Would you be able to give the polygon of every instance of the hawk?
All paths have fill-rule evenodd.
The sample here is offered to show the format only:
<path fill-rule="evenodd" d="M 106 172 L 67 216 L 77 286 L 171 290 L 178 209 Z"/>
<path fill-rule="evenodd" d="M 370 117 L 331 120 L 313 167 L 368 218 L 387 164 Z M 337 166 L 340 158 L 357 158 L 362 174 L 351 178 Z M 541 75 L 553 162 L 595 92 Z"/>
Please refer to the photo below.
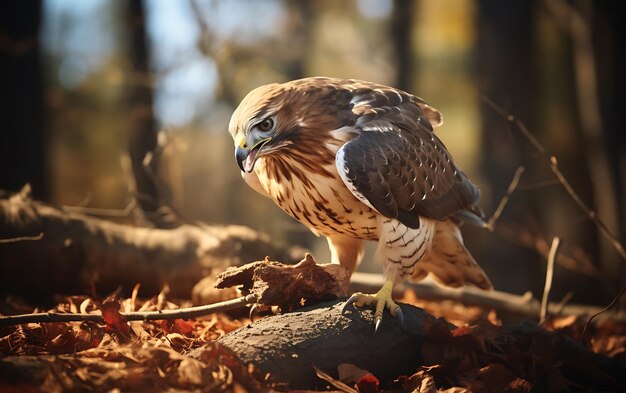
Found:
<path fill-rule="evenodd" d="M 468 282 L 484 289 L 492 288 L 490 281 L 465 247 L 459 228 L 461 221 L 484 224 L 478 208 L 479 190 L 455 164 L 449 152 L 433 130 L 442 124 L 442 114 L 418 97 L 400 90 L 371 82 L 320 77 L 313 77 L 258 87 L 246 96 L 232 115 L 229 130 L 235 142 L 235 156 L 243 177 L 250 187 L 271 199 L 285 212 L 328 240 L 333 263 L 338 263 L 353 272 L 363 257 L 364 240 L 378 241 L 376 259 L 383 264 L 386 281 L 380 291 L 373 295 L 355 293 L 346 304 L 359 306 L 376 304 L 375 325 L 377 330 L 385 308 L 401 320 L 403 312 L 391 297 L 393 285 L 406 277 L 418 280 L 430 274 L 443 285 L 458 287 Z"/>

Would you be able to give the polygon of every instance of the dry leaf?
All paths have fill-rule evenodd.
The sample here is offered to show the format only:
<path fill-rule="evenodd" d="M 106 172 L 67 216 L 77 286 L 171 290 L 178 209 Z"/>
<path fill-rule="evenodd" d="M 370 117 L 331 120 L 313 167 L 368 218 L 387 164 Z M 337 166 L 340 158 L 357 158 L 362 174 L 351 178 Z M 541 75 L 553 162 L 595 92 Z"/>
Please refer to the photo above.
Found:
<path fill-rule="evenodd" d="M 203 372 L 206 367 L 205 364 L 195 359 L 189 357 L 185 357 L 180 363 L 177 370 L 178 374 L 178 382 L 184 385 L 199 385 L 203 384 Z"/>
<path fill-rule="evenodd" d="M 102 313 L 103 318 L 109 331 L 114 331 L 126 338 L 130 338 L 130 328 L 124 316 L 119 312 L 121 304 L 118 299 L 113 297 L 109 297 L 103 301 L 100 308 Z"/>

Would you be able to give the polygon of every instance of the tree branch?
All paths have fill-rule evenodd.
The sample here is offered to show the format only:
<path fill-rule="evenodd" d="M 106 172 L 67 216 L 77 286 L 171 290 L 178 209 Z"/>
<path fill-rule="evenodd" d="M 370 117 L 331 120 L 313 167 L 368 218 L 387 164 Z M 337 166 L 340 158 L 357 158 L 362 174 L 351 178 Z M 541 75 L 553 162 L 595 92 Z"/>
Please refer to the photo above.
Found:
<path fill-rule="evenodd" d="M 511 196 L 518 186 L 521 177 L 525 170 L 524 166 L 519 166 L 516 171 L 512 180 L 505 193 L 493 214 L 488 220 L 486 225 L 486 229 L 492 232 L 495 228 L 496 221 L 498 220 L 507 204 Z"/>
<path fill-rule="evenodd" d="M 39 233 L 39 234 L 32 236 L 21 236 L 9 238 L 0 239 L 0 244 L 4 244 L 15 243 L 25 241 L 37 241 L 42 239 L 44 235 L 43 233 Z"/>
<path fill-rule="evenodd" d="M 560 244 L 560 240 L 558 237 L 554 237 L 551 246 L 547 262 L 546 278 L 545 281 L 543 294 L 541 302 L 540 315 L 540 323 L 543 323 L 546 319 L 548 309 L 548 305 L 549 295 L 551 289 L 553 278 L 554 267 L 556 258 Z"/>
<path fill-rule="evenodd" d="M 222 312 L 238 308 L 255 302 L 254 296 L 246 296 L 213 304 L 172 310 L 166 310 L 142 312 L 121 312 L 120 314 L 128 321 L 172 320 L 173 319 L 188 319 L 210 314 Z M 47 312 L 5 316 L 0 316 L 0 327 L 9 326 L 20 324 L 33 323 L 72 322 L 89 321 L 99 323 L 104 323 L 102 314 L 59 313 Z"/>
<path fill-rule="evenodd" d="M 217 288 L 226 288 L 239 285 L 245 296 L 239 298 L 208 305 L 170 310 L 120 313 L 127 320 L 147 320 L 191 318 L 212 313 L 221 312 L 251 304 L 260 304 L 269 306 L 278 305 L 284 311 L 300 307 L 304 304 L 315 304 L 322 300 L 329 300 L 344 296 L 349 282 L 349 271 L 337 264 L 317 264 L 311 255 L 307 254 L 303 260 L 294 265 L 288 265 L 268 260 L 253 262 L 241 267 L 233 267 L 218 275 Z M 76 313 L 35 313 L 0 317 L 0 327 L 25 323 L 64 322 L 89 320 L 95 322 L 103 322 L 103 316 L 98 314 Z M 137 296 L 134 290 L 132 296 Z"/>
<path fill-rule="evenodd" d="M 570 196 L 585 214 L 596 226 L 600 231 L 608 240 L 621 257 L 623 261 L 626 261 L 626 251 L 615 235 L 610 231 L 606 225 L 598 216 L 595 211 L 588 207 L 585 203 L 574 190 L 569 182 L 560 170 L 558 166 L 558 162 L 555 156 L 549 154 L 545 148 L 532 134 L 523 122 L 514 116 L 508 113 L 493 101 L 487 97 L 483 97 L 486 103 L 495 111 L 508 121 L 514 124 L 518 129 L 544 158 L 548 161 L 549 167 Z"/>
<path fill-rule="evenodd" d="M 538 320 L 540 316 L 540 302 L 532 297 L 525 295 L 521 296 L 501 291 L 485 291 L 469 286 L 458 288 L 448 288 L 440 286 L 433 282 L 424 281 L 417 283 L 407 281 L 403 285 L 414 290 L 418 298 L 426 300 L 452 300 L 468 305 L 477 306 L 487 309 L 494 309 L 501 313 L 520 318 Z M 383 275 L 357 272 L 351 278 L 352 289 L 364 292 L 376 292 L 384 283 Z M 548 312 L 552 315 L 576 315 L 581 316 L 590 315 L 600 311 L 601 307 L 587 305 L 548 303 Z M 626 313 L 622 312 L 604 314 L 604 318 L 610 318 L 614 320 L 626 321 Z"/>

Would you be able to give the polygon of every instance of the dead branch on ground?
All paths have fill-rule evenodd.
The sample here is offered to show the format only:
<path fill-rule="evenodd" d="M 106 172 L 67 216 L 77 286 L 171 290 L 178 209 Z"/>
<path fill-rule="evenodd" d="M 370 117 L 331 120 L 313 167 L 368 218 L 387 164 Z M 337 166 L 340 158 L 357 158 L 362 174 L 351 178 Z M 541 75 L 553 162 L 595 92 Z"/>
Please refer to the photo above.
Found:
<path fill-rule="evenodd" d="M 441 286 L 432 281 L 426 280 L 418 283 L 406 281 L 403 286 L 414 290 L 417 297 L 421 299 L 438 301 L 445 300 L 452 300 L 467 305 L 496 310 L 501 317 L 507 316 L 516 319 L 526 319 L 539 320 L 540 314 L 540 301 L 532 297 L 529 293 L 522 296 L 500 291 L 486 291 L 470 286 L 459 288 L 449 288 Z M 564 315 L 587 316 L 599 311 L 603 308 L 596 306 L 572 304 L 563 304 L 551 302 L 548 305 L 548 313 L 553 316 Z M 383 275 L 357 272 L 352 275 L 351 281 L 353 290 L 365 292 L 373 292 L 379 289 L 384 283 Z M 600 316 L 605 319 L 609 318 L 618 321 L 626 321 L 626 313 L 622 312 L 615 313 L 605 313 Z"/>
<path fill-rule="evenodd" d="M 136 283 L 141 283 L 143 294 L 157 294 L 165 283 L 170 283 L 174 297 L 188 297 L 193 286 L 207 276 L 214 275 L 230 267 L 271 255 L 282 260 L 293 260 L 286 250 L 273 246 L 267 236 L 242 226 L 207 226 L 185 225 L 170 230 L 129 226 L 102 220 L 48 205 L 31 199 L 29 187 L 25 187 L 21 192 L 0 200 L 0 239 L 15 239 L 42 233 L 39 240 L 13 242 L 0 244 L 0 293 L 18 295 L 37 301 L 51 301 L 50 296 L 56 293 L 83 293 L 93 286 L 101 293 L 108 293 L 121 286 L 130 291 Z M 203 287 L 202 299 L 208 301 L 214 294 Z M 216 295 L 213 301 L 224 299 Z"/>
<path fill-rule="evenodd" d="M 301 262 L 295 265 L 287 265 L 267 260 L 255 262 L 239 267 L 233 267 L 218 276 L 217 287 L 222 288 L 238 286 L 245 296 L 235 299 L 203 306 L 151 312 L 120 313 L 129 320 L 164 320 L 192 318 L 217 312 L 221 312 L 253 304 L 269 306 L 279 305 L 283 311 L 289 311 L 326 300 L 344 297 L 347 292 L 349 276 L 348 271 L 339 265 L 333 264 L 317 265 L 311 256 L 307 255 Z M 514 319 L 527 318 L 539 320 L 542 314 L 542 304 L 538 300 L 528 296 L 520 296 L 500 291 L 484 291 L 468 286 L 456 289 L 441 287 L 433 282 L 425 281 L 418 283 L 406 282 L 404 286 L 414 290 L 419 298 L 426 300 L 453 300 L 467 305 L 496 310 L 500 316 Z M 101 314 L 71 313 L 36 313 L 30 314 L 0 317 L 0 326 L 5 326 L 33 322 L 54 322 L 85 321 L 102 322 Z M 555 303 L 546 302 L 546 312 L 554 316 L 565 315 L 586 316 L 601 312 L 601 308 L 596 306 Z M 374 292 L 382 286 L 384 279 L 380 274 L 353 273 L 351 281 L 352 289 L 364 292 Z M 610 318 L 616 321 L 626 320 L 626 313 L 604 313 L 599 320 Z"/>
<path fill-rule="evenodd" d="M 300 308 L 306 304 L 315 304 L 322 301 L 345 297 L 349 282 L 350 274 L 348 270 L 336 264 L 328 264 L 318 265 L 309 253 L 297 265 L 286 265 L 268 260 L 251 263 L 241 267 L 233 267 L 218 276 L 217 288 L 240 286 L 246 296 L 203 306 L 182 308 L 173 310 L 164 310 L 140 312 L 121 312 L 120 315 L 127 321 L 137 321 L 187 319 L 230 310 L 252 304 L 271 306 L 278 305 L 284 311 Z M 55 313 L 49 312 L 4 316 L 0 316 L 0 327 L 28 323 L 72 322 L 89 321 L 99 323 L 104 322 L 102 313 L 93 314 L 85 313 Z"/>
<path fill-rule="evenodd" d="M 37 241 L 42 239 L 43 237 L 43 233 L 39 233 L 38 235 L 30 236 L 17 236 L 19 237 L 6 238 L 0 239 L 0 244 L 4 244 L 15 243 L 25 241 Z"/>
<path fill-rule="evenodd" d="M 224 301 L 208 305 L 170 310 L 149 311 L 141 312 L 121 312 L 120 315 L 127 321 L 143 321 L 162 320 L 185 319 L 195 318 L 201 316 L 227 311 L 247 305 L 255 302 L 254 297 L 248 296 Z M 11 326 L 21 324 L 36 323 L 75 322 L 88 321 L 97 323 L 101 323 L 105 322 L 102 314 L 57 313 L 53 312 L 47 312 L 43 313 L 36 313 L 4 316 L 0 316 L 0 327 Z"/>

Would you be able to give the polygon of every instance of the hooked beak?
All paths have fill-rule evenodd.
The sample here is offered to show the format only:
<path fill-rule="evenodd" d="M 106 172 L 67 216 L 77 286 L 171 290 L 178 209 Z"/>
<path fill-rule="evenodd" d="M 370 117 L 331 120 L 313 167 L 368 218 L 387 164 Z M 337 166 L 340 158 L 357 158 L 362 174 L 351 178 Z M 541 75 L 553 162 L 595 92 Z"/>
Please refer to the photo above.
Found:
<path fill-rule="evenodd" d="M 238 146 L 237 146 L 235 150 L 235 155 L 237 163 L 243 173 L 244 167 L 243 162 L 246 161 L 248 154 L 249 156 L 249 151 Z"/>
<path fill-rule="evenodd" d="M 264 145 L 269 142 L 272 138 L 266 138 L 256 142 L 252 147 L 253 148 L 248 148 L 246 143 L 243 137 L 236 139 L 237 145 L 235 151 L 235 155 L 237 163 L 241 170 L 241 171 L 250 173 L 253 169 L 258 157 L 259 153 Z"/>

